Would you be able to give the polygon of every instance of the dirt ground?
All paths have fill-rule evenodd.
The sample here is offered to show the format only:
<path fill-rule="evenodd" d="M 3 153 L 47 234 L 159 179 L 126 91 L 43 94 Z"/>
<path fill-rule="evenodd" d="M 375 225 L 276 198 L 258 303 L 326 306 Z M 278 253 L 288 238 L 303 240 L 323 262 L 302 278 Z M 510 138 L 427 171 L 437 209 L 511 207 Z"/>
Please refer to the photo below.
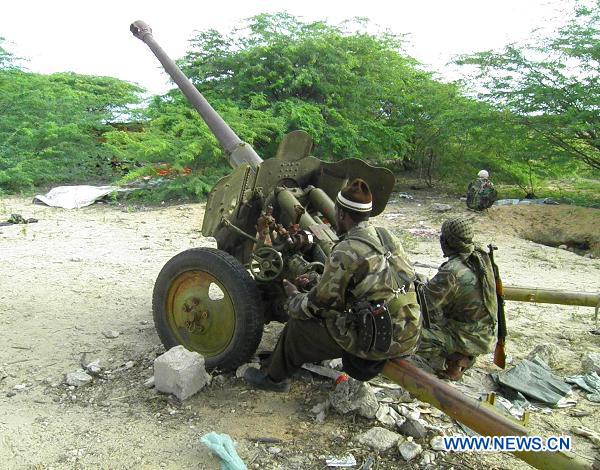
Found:
<path fill-rule="evenodd" d="M 378 423 L 359 417 L 328 414 L 324 422 L 318 424 L 310 408 L 325 399 L 332 387 L 330 381 L 306 378 L 296 380 L 289 395 L 252 391 L 233 374 L 227 374 L 184 403 L 144 387 L 143 382 L 152 375 L 152 361 L 162 350 L 152 322 L 151 295 L 156 276 L 168 259 L 183 250 L 208 244 L 199 231 L 204 208 L 203 203 L 148 209 L 97 204 L 80 210 L 64 210 L 35 205 L 22 198 L 0 198 L 0 221 L 15 213 L 39 219 L 38 223 L 0 227 L 0 460 L 2 468 L 208 468 L 220 468 L 217 460 L 198 440 L 211 430 L 231 435 L 238 443 L 238 453 L 250 468 L 325 468 L 325 458 L 353 453 L 359 465 L 370 455 L 375 461 L 373 468 L 417 468 L 419 459 L 407 464 L 395 449 L 380 455 L 357 444 L 353 437 Z M 484 214 L 469 213 L 457 199 L 414 190 L 412 200 L 397 196 L 375 223 L 390 227 L 402 236 L 412 260 L 438 266 L 443 260 L 434 232 L 449 215 L 463 214 L 474 218 L 479 241 L 499 245 L 497 259 L 505 284 L 598 293 L 600 282 L 600 259 L 587 258 L 577 253 L 532 242 L 541 233 L 553 231 L 566 242 L 587 237 L 588 251 L 597 248 L 600 223 L 600 211 L 562 206 L 499 206 Z M 551 342 L 560 349 L 559 376 L 581 372 L 581 359 L 586 352 L 599 351 L 600 336 L 594 334 L 593 308 L 507 303 L 509 335 L 508 351 L 516 363 L 538 343 Z M 600 431 L 600 408 L 575 391 L 577 413 L 573 407 L 532 414 L 529 428 L 543 435 L 568 434 L 575 425 Z M 432 468 L 528 468 L 510 455 L 449 454 L 438 452 Z M 83 354 L 88 360 L 99 359 L 104 372 L 91 383 L 71 391 L 63 382 L 65 374 L 79 369 Z M 591 460 L 597 451 L 586 437 L 574 436 L 574 453 Z M 480 358 L 469 381 L 495 370 L 489 358 Z M 273 324 L 266 326 L 265 347 L 275 337 L 280 326 Z M 435 212 L 431 203 L 450 203 L 454 209 L 445 213 Z M 447 417 L 428 416 L 431 423 L 450 423 Z M 117 338 L 104 337 L 107 330 L 120 332 Z M 420 268 L 421 273 L 432 276 L 436 269 Z M 431 435 L 420 443 L 428 450 Z"/>

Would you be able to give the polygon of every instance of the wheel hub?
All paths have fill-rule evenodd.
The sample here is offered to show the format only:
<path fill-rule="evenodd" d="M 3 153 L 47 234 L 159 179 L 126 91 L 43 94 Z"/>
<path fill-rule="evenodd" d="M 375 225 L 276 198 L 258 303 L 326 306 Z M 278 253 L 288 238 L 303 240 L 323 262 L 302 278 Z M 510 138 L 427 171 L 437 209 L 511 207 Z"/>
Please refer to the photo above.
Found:
<path fill-rule="evenodd" d="M 184 321 L 185 326 L 190 333 L 202 334 L 202 333 L 206 332 L 209 326 L 209 318 L 210 314 L 209 311 L 204 308 L 199 299 L 193 297 L 191 300 L 187 301 L 183 304 L 183 310 L 188 316 L 188 320 Z"/>
<path fill-rule="evenodd" d="M 175 277 L 168 289 L 166 308 L 166 314 L 169 327 L 179 342 L 188 349 L 196 351 L 208 357 L 218 354 L 225 350 L 231 341 L 235 330 L 235 313 L 232 300 L 218 279 L 206 272 L 200 271 L 186 271 Z M 219 291 L 223 294 L 218 297 L 208 292 L 212 289 Z"/>

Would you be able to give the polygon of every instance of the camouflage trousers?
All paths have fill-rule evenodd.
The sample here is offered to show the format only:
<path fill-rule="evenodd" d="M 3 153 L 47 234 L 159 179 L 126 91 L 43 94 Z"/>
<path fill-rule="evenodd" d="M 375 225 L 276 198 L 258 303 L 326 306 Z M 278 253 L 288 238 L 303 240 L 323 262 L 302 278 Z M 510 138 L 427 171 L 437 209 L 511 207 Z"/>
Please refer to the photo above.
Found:
<path fill-rule="evenodd" d="M 446 368 L 446 360 L 448 356 L 454 353 L 459 353 L 466 356 L 477 356 L 472 353 L 464 350 L 459 346 L 460 342 L 455 337 L 449 329 L 443 329 L 436 325 L 432 325 L 430 329 L 423 328 L 421 334 L 420 343 L 416 354 L 425 360 L 432 369 L 437 372 L 443 372 Z"/>

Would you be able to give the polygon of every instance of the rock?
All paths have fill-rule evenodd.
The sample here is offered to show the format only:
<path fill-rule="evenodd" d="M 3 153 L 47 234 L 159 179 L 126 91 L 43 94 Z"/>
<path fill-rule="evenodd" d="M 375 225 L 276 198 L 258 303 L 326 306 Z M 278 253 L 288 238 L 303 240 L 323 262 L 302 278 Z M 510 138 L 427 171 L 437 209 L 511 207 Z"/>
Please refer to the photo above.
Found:
<path fill-rule="evenodd" d="M 585 257 L 583 258 L 594 259 L 594 257 L 592 253 L 587 253 L 582 256 Z"/>
<path fill-rule="evenodd" d="M 427 431 L 421 422 L 417 420 L 410 418 L 406 418 L 403 424 L 399 425 L 398 429 L 400 433 L 406 436 L 411 436 L 417 439 L 421 439 L 425 437 L 427 433 Z"/>
<path fill-rule="evenodd" d="M 279 447 L 270 447 L 266 450 L 270 453 L 274 455 L 280 454 L 282 451 L 283 450 Z"/>
<path fill-rule="evenodd" d="M 542 343 L 536 345 L 530 352 L 527 357 L 527 359 L 532 361 L 536 358 L 543 360 L 551 368 L 555 368 L 559 363 L 559 348 L 555 344 L 549 343 Z"/>
<path fill-rule="evenodd" d="M 77 387 L 84 385 L 91 382 L 93 378 L 89 374 L 81 370 L 80 370 L 66 374 L 65 383 L 70 386 Z"/>
<path fill-rule="evenodd" d="M 2 367 L 0 367 L 0 381 L 7 377 L 8 375 Z"/>
<path fill-rule="evenodd" d="M 401 439 L 400 435 L 381 427 L 374 427 L 356 437 L 358 443 L 368 446 L 380 452 L 384 452 L 392 447 Z"/>
<path fill-rule="evenodd" d="M 13 390 L 18 391 L 22 391 L 26 390 L 27 386 L 26 384 L 18 384 L 13 387 Z"/>
<path fill-rule="evenodd" d="M 362 416 L 368 418 L 374 418 L 379 408 L 379 404 L 375 395 L 368 384 L 351 378 L 349 380 L 339 383 L 331 393 L 329 399 L 331 407 L 341 414 L 346 414 L 350 412 L 356 411 Z"/>
<path fill-rule="evenodd" d="M 430 451 L 424 451 L 422 455 L 422 459 L 420 460 L 419 465 L 424 466 L 431 465 L 435 460 L 435 453 Z"/>
<path fill-rule="evenodd" d="M 311 408 L 311 412 L 314 414 L 318 414 L 324 412 L 326 412 L 329 406 L 329 401 L 324 401 L 326 402 L 322 402 L 315 405 Z"/>
<path fill-rule="evenodd" d="M 16 392 L 12 390 L 11 390 L 6 393 L 6 397 L 12 397 L 16 395 Z"/>
<path fill-rule="evenodd" d="M 153 376 L 149 378 L 143 383 L 143 386 L 146 388 L 153 388 L 155 385 L 155 377 Z"/>
<path fill-rule="evenodd" d="M 450 204 L 435 203 L 433 204 L 432 205 L 432 209 L 438 212 L 445 212 L 449 211 L 453 209 L 453 206 L 449 205 Z"/>
<path fill-rule="evenodd" d="M 398 444 L 398 449 L 403 458 L 407 461 L 413 460 L 416 457 L 422 453 L 422 446 L 411 441 L 405 441 Z"/>
<path fill-rule="evenodd" d="M 584 373 L 591 373 L 595 372 L 600 375 L 600 353 L 587 353 L 582 361 L 582 365 Z"/>
<path fill-rule="evenodd" d="M 382 423 L 390 426 L 394 426 L 396 422 L 395 418 L 389 412 L 394 410 L 388 405 L 380 404 L 378 411 L 376 413 L 376 417 L 378 421 Z"/>
<path fill-rule="evenodd" d="M 100 359 L 97 359 L 84 365 L 84 367 L 89 374 L 93 375 L 97 375 L 101 372 Z"/>
<path fill-rule="evenodd" d="M 219 387 L 223 386 L 226 380 L 226 378 L 223 374 L 219 375 L 213 376 L 211 383 L 212 386 Z"/>
<path fill-rule="evenodd" d="M 130 360 L 131 361 L 127 361 L 121 368 L 123 370 L 127 370 L 131 369 L 135 366 L 135 362 Z"/>
<path fill-rule="evenodd" d="M 114 339 L 118 337 L 119 337 L 120 333 L 118 331 L 112 330 L 107 330 L 102 332 L 102 334 L 108 339 Z"/>
<path fill-rule="evenodd" d="M 562 244 L 558 246 L 559 249 L 566 250 L 568 249 L 567 245 L 563 244 Z"/>
<path fill-rule="evenodd" d="M 327 360 L 322 362 L 323 366 L 338 370 L 342 370 L 343 366 L 342 359 L 340 358 L 335 358 L 337 359 Z"/>
<path fill-rule="evenodd" d="M 256 369 L 260 369 L 260 364 L 258 363 L 245 363 L 247 364 L 243 364 L 237 368 L 236 373 L 236 377 L 239 378 L 243 378 L 246 370 L 251 367 Z"/>
<path fill-rule="evenodd" d="M 444 441 L 442 436 L 434 436 L 430 441 L 430 445 L 433 450 L 436 451 L 440 451 L 445 450 Z"/>
<path fill-rule="evenodd" d="M 154 360 L 154 367 L 155 387 L 159 392 L 174 394 L 178 399 L 182 401 L 192 396 L 210 382 L 210 375 L 206 372 L 204 364 L 204 357 L 196 352 L 191 352 L 187 350 L 183 346 L 179 345 L 171 349 Z"/>
<path fill-rule="evenodd" d="M 417 420 L 420 418 L 420 411 L 417 409 L 412 409 L 406 406 L 400 405 L 402 406 L 397 407 L 398 412 L 403 416 L 410 419 Z"/>

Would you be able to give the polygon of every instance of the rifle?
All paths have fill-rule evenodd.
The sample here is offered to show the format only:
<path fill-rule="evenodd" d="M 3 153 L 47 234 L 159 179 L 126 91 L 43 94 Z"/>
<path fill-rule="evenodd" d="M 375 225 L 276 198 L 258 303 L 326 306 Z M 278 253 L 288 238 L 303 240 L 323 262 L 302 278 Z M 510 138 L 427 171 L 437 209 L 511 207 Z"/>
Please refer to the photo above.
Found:
<path fill-rule="evenodd" d="M 497 342 L 494 354 L 494 364 L 503 369 L 504 369 L 506 364 L 505 341 L 507 334 L 507 328 L 504 307 L 504 294 L 502 282 L 500 278 L 498 266 L 495 264 L 493 252 L 499 248 L 489 243 L 488 247 L 490 260 L 492 265 L 496 288 L 497 304 L 498 332 Z"/>
<path fill-rule="evenodd" d="M 414 285 L 417 297 L 418 303 L 420 307 L 423 322 L 423 326 L 427 329 L 431 329 L 431 323 L 429 310 L 427 304 L 426 298 L 424 292 L 425 283 L 415 277 Z"/>

